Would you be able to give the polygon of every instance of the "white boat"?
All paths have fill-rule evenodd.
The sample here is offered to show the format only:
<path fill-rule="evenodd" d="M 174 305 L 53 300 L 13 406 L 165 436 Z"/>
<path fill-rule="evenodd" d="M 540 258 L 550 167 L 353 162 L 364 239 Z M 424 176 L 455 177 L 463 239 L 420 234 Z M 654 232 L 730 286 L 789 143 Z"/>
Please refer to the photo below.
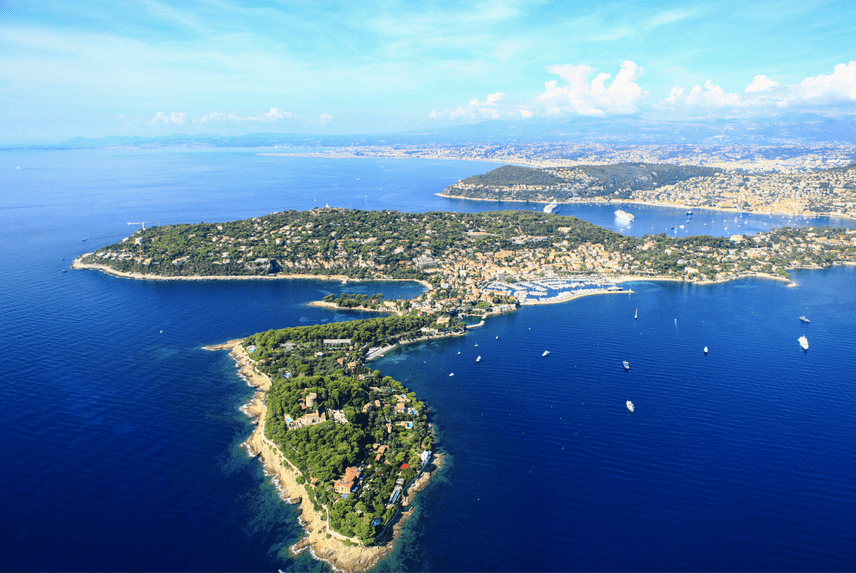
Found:
<path fill-rule="evenodd" d="M 620 219 L 627 222 L 631 222 L 635 219 L 634 215 L 623 210 L 619 209 L 614 212 L 616 218 Z"/>
<path fill-rule="evenodd" d="M 707 354 L 708 352 L 708 348 L 706 345 L 704 348 L 704 354 Z"/>
<path fill-rule="evenodd" d="M 800 345 L 803 350 L 808 350 L 809 346 L 809 344 L 806 337 L 805 336 L 801 336 L 798 340 L 798 341 Z"/>
<path fill-rule="evenodd" d="M 449 376 L 452 377 L 454 376 L 454 373 L 450 373 Z"/>
<path fill-rule="evenodd" d="M 810 323 L 810 321 L 807 317 L 803 316 L 801 316 L 800 315 L 799 320 L 805 323 Z"/>
<path fill-rule="evenodd" d="M 635 312 L 634 319 L 638 319 L 638 307 Z"/>
<path fill-rule="evenodd" d="M 635 407 L 633 403 L 629 400 L 627 401 L 626 402 L 626 406 L 628 410 L 632 413 L 635 411 Z"/>
<path fill-rule="evenodd" d="M 625 370 L 629 370 L 630 366 L 629 362 L 627 361 L 623 361 L 623 365 L 625 369 Z"/>
<path fill-rule="evenodd" d="M 542 357 L 545 357 L 550 354 L 550 351 L 546 350 L 542 353 Z"/>
<path fill-rule="evenodd" d="M 476 360 L 477 363 L 481 361 L 482 357 L 481 359 L 481 356 L 478 356 Z"/>

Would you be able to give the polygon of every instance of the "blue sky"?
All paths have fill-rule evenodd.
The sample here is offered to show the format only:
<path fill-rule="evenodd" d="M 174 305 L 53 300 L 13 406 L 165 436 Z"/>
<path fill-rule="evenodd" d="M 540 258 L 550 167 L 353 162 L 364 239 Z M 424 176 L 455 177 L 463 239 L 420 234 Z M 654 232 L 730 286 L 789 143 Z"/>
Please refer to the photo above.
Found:
<path fill-rule="evenodd" d="M 601 117 L 630 114 L 648 118 L 675 120 L 753 117 L 805 112 L 834 117 L 856 116 L 856 1 L 779 2 L 570 2 L 524 1 L 457 2 L 335 1 L 138 0 L 0 0 L 0 142 L 56 141 L 74 136 L 163 135 L 174 133 L 379 133 L 426 129 L 493 119 Z"/>

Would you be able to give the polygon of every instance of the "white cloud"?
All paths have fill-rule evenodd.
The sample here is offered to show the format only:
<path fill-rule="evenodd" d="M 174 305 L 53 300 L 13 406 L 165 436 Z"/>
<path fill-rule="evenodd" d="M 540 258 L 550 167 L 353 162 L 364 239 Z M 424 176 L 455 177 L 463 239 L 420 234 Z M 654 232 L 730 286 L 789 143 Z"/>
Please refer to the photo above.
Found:
<path fill-rule="evenodd" d="M 198 119 L 192 119 L 193 123 L 198 124 L 206 124 L 212 122 L 222 121 L 245 122 L 272 122 L 285 119 L 296 119 L 297 116 L 289 112 L 282 111 L 272 106 L 268 112 L 260 112 L 255 116 L 241 116 L 231 113 L 227 114 L 220 112 L 215 112 L 204 116 Z"/>
<path fill-rule="evenodd" d="M 547 67 L 549 72 L 558 76 L 564 80 L 566 85 L 560 87 L 557 80 L 552 80 L 545 83 L 545 91 L 536 98 L 543 108 L 546 115 L 558 115 L 575 114 L 591 116 L 604 116 L 608 114 L 626 114 L 639 112 L 638 102 L 647 94 L 635 81 L 643 74 L 643 69 L 635 63 L 629 60 L 621 63 L 621 69 L 607 88 L 606 82 L 612 75 L 608 73 L 600 73 L 590 83 L 588 79 L 596 70 L 590 66 L 566 64 Z"/>
<path fill-rule="evenodd" d="M 325 113 L 326 114 L 321 114 L 318 119 L 318 123 L 322 125 L 326 125 L 328 123 L 333 120 L 333 116 Z"/>
<path fill-rule="evenodd" d="M 505 93 L 497 92 L 496 93 L 488 94 L 485 101 L 480 103 L 478 99 L 471 99 L 467 106 L 460 106 L 455 110 L 448 110 L 444 112 L 439 112 L 433 109 L 429 116 L 430 118 L 437 119 L 498 119 L 501 115 L 500 110 L 497 104 L 505 97 Z"/>
<path fill-rule="evenodd" d="M 158 112 L 156 116 L 150 122 L 151 125 L 170 124 L 180 125 L 185 123 L 186 119 L 186 113 L 182 112 L 173 112 L 168 116 L 163 112 Z"/>
<path fill-rule="evenodd" d="M 756 92 L 769 90 L 779 86 L 780 84 L 761 74 L 755 76 L 752 82 L 746 87 L 745 92 Z"/>
<path fill-rule="evenodd" d="M 839 115 L 856 115 L 856 61 L 836 65 L 832 74 L 809 77 L 797 84 L 783 85 L 763 75 L 756 75 L 741 94 L 725 92 L 721 87 L 708 80 L 703 87 L 695 86 L 687 95 L 681 87 L 674 87 L 668 96 L 653 107 L 662 111 L 675 112 L 682 117 L 735 117 L 789 110 Z"/>

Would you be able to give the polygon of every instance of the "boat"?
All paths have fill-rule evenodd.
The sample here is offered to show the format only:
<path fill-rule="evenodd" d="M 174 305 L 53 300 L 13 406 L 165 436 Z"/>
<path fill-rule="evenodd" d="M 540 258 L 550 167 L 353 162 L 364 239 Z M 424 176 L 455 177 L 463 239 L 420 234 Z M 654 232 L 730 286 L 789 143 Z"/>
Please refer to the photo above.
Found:
<path fill-rule="evenodd" d="M 500 337 L 496 336 L 496 340 L 500 339 L 498 338 Z"/>
<path fill-rule="evenodd" d="M 801 316 L 800 315 L 799 320 L 805 323 L 810 323 L 810 321 L 807 317 L 803 316 Z"/>
<path fill-rule="evenodd" d="M 809 346 L 809 344 L 806 337 L 805 336 L 801 336 L 798 340 L 798 341 L 800 345 L 803 350 L 808 350 Z"/>
<path fill-rule="evenodd" d="M 708 348 L 706 345 L 704 348 L 704 354 L 707 354 L 708 352 Z"/>
<path fill-rule="evenodd" d="M 481 361 L 482 357 L 481 359 L 481 356 L 478 356 L 476 360 L 477 363 Z"/>
<path fill-rule="evenodd" d="M 614 213 L 617 218 L 627 222 L 631 222 L 635 219 L 634 215 L 621 209 L 617 209 Z"/>
<path fill-rule="evenodd" d="M 637 307 L 634 317 L 634 319 L 638 319 L 638 309 Z"/>
<path fill-rule="evenodd" d="M 629 400 L 627 401 L 626 402 L 626 406 L 628 410 L 632 413 L 635 411 L 635 407 L 633 403 Z"/>
<path fill-rule="evenodd" d="M 542 357 L 545 357 L 550 354 L 550 351 L 546 350 L 542 353 Z"/>
<path fill-rule="evenodd" d="M 450 373 L 449 376 L 452 377 L 454 376 L 454 373 Z"/>
<path fill-rule="evenodd" d="M 623 361 L 623 365 L 625 369 L 625 370 L 629 370 L 630 366 L 629 362 L 627 361 Z"/>

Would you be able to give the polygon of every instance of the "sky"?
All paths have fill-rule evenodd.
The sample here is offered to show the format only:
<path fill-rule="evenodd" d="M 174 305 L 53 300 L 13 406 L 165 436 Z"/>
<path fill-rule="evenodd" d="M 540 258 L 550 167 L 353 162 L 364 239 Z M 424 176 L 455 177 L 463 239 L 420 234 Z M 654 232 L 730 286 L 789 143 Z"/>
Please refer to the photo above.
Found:
<path fill-rule="evenodd" d="M 427 130 L 494 119 L 567 121 L 577 117 L 637 116 L 650 119 L 676 121 L 818 115 L 837 118 L 856 117 L 856 0 L 830 1 L 675 2 L 494 0 L 484 2 L 367 0 L 355 1 L 215 0 L 0 0 L 0 143 L 56 142 L 76 136 L 281 133 L 372 134 Z"/>

